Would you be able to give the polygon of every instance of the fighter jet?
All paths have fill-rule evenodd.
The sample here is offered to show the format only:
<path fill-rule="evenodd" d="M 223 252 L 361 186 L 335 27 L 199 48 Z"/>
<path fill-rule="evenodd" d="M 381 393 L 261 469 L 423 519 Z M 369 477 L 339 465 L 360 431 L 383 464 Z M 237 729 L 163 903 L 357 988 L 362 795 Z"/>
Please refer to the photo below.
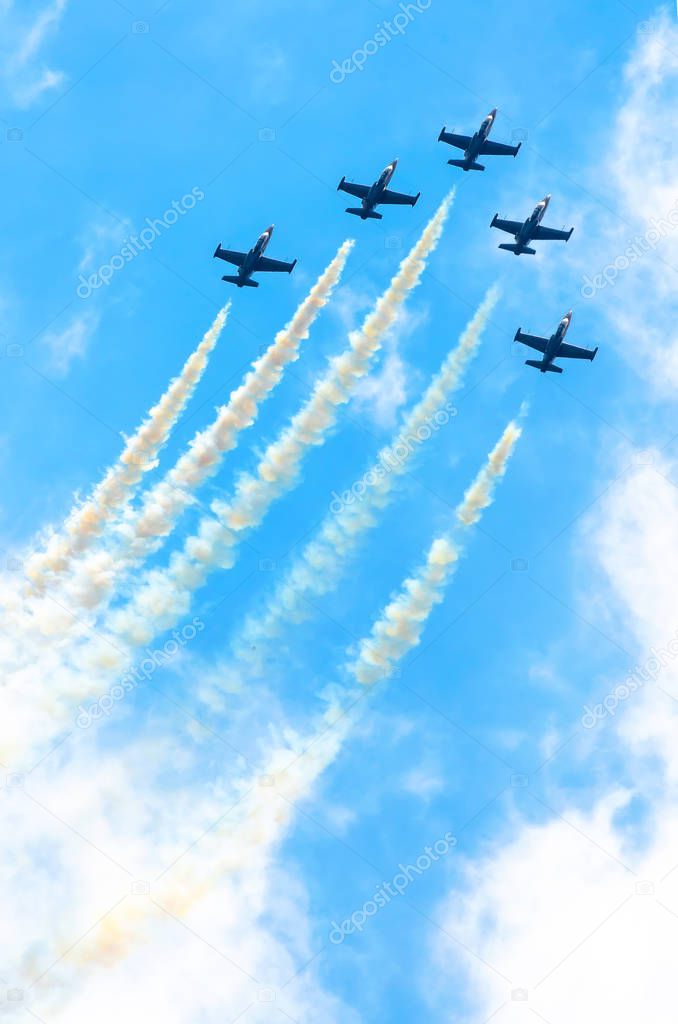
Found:
<path fill-rule="evenodd" d="M 358 216 L 364 220 L 368 218 L 377 219 L 382 219 L 382 214 L 376 212 L 375 207 L 383 204 L 406 205 L 414 206 L 421 193 L 412 196 L 389 190 L 388 186 L 394 174 L 398 162 L 395 158 L 382 172 L 378 179 L 370 186 L 347 182 L 343 176 L 337 189 L 359 198 L 362 202 L 361 208 L 347 208 L 345 212 Z"/>
<path fill-rule="evenodd" d="M 225 249 L 219 244 L 214 253 L 214 257 L 221 259 L 238 267 L 238 275 L 224 275 L 221 280 L 235 284 L 239 289 L 245 286 L 256 288 L 260 283 L 252 279 L 252 274 L 256 272 L 286 272 L 291 273 L 297 263 L 296 259 L 291 263 L 284 262 L 268 258 L 263 255 L 270 241 L 275 225 L 270 225 L 259 237 L 253 247 L 247 253 Z"/>
<path fill-rule="evenodd" d="M 562 318 L 554 334 L 548 339 L 522 332 L 519 327 L 513 340 L 543 353 L 543 360 L 526 360 L 526 365 L 539 369 L 543 373 L 548 371 L 562 374 L 563 368 L 554 364 L 553 360 L 557 358 L 566 358 L 583 359 L 591 361 L 595 358 L 598 348 L 591 350 L 564 343 L 564 339 L 572 320 L 573 311 L 569 310 Z"/>
<path fill-rule="evenodd" d="M 536 206 L 531 214 L 523 223 L 516 221 L 500 219 L 496 213 L 490 226 L 514 235 L 515 243 L 501 243 L 498 248 L 511 251 L 517 256 L 524 253 L 529 254 L 535 254 L 536 250 L 529 247 L 527 243 L 534 240 L 561 240 L 568 241 L 574 229 L 566 231 L 542 227 L 541 222 L 551 199 L 551 195 L 546 195 Z"/>
<path fill-rule="evenodd" d="M 437 140 L 443 142 L 465 151 L 463 159 L 449 159 L 447 164 L 462 168 L 465 171 L 473 170 L 484 171 L 485 166 L 477 162 L 478 155 L 511 155 L 515 157 L 520 149 L 521 143 L 516 146 L 492 142 L 487 139 L 493 127 L 497 112 L 497 108 L 493 108 L 483 121 L 478 130 L 471 136 L 462 135 L 449 132 L 443 127 Z"/>

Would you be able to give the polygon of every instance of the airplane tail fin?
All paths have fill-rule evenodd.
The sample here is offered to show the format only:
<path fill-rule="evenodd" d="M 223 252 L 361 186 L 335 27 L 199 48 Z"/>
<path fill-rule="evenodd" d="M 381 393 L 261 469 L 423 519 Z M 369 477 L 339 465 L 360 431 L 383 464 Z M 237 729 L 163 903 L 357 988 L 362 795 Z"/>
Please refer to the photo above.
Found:
<path fill-rule="evenodd" d="M 548 363 L 538 360 L 526 360 L 524 364 L 538 369 L 542 372 L 549 372 L 562 373 L 564 368 L 555 365 L 552 363 Z"/>
<path fill-rule="evenodd" d="M 236 285 L 239 287 L 251 287 L 256 288 L 259 286 L 259 282 L 255 281 L 250 278 L 242 278 L 236 275 L 223 275 L 222 280 Z"/>
<path fill-rule="evenodd" d="M 345 212 L 361 217 L 363 220 L 368 218 L 373 219 L 382 219 L 382 215 L 374 210 L 366 210 L 361 207 L 359 208 L 347 208 Z"/>
<path fill-rule="evenodd" d="M 451 159 L 447 161 L 449 165 L 459 167 L 466 171 L 470 170 L 483 171 L 485 170 L 485 166 L 477 162 L 470 162 L 460 159 Z"/>
<path fill-rule="evenodd" d="M 522 247 L 514 243 L 501 243 L 498 248 L 512 252 L 516 255 L 525 254 L 529 254 L 533 255 L 536 254 L 536 250 L 529 247 Z"/>

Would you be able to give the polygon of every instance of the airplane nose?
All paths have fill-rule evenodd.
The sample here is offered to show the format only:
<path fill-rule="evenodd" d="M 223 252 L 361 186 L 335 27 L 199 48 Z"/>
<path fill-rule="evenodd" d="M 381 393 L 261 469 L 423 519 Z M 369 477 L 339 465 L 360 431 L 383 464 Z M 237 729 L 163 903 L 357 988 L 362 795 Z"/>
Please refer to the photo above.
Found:
<path fill-rule="evenodd" d="M 493 108 L 490 112 L 490 116 L 495 117 L 496 117 L 498 110 L 498 108 Z"/>

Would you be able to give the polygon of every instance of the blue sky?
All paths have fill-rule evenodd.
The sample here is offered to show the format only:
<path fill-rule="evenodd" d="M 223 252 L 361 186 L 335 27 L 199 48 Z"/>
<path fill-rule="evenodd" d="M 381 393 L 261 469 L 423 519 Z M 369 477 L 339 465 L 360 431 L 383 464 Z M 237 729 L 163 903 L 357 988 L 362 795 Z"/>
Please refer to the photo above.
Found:
<path fill-rule="evenodd" d="M 507 849 L 559 821 L 564 801 L 590 815 L 610 782 L 632 790 L 639 772 L 612 723 L 582 731 L 581 714 L 668 636 L 661 614 L 641 615 L 655 599 L 654 573 L 669 569 L 636 539 L 638 560 L 621 566 L 621 551 L 643 532 L 633 517 L 646 502 L 658 534 L 669 527 L 673 485 L 675 343 L 667 335 L 677 243 L 670 236 L 616 283 L 585 299 L 582 276 L 597 274 L 676 201 L 675 146 L 662 129 L 662 88 L 675 99 L 675 12 L 651 4 L 599 3 L 420 5 L 402 31 L 338 83 L 329 73 L 361 50 L 399 6 L 380 0 L 190 5 L 172 0 L 151 11 L 108 0 L 95 9 L 57 0 L 0 10 L 5 52 L 0 117 L 5 200 L 0 221 L 6 244 L 0 257 L 1 545 L 8 589 L 19 585 L 13 558 L 26 559 L 100 478 L 230 297 L 231 314 L 197 392 L 162 451 L 152 482 L 169 469 L 286 321 L 345 237 L 357 239 L 340 286 L 273 395 L 149 565 L 163 567 L 214 498 L 223 498 L 290 418 L 384 288 L 452 184 L 458 192 L 441 241 L 362 391 L 345 409 L 325 445 L 309 452 L 300 482 L 249 537 L 233 570 L 213 573 L 191 607 L 206 627 L 175 664 L 160 670 L 101 727 L 67 737 L 38 786 L 41 803 L 71 793 L 58 817 L 101 847 L 108 813 L 116 859 L 139 855 L 158 825 L 157 848 L 179 848 L 211 825 L 250 771 L 292 727 L 307 735 L 328 684 L 345 682 L 347 657 L 436 536 L 451 527 L 455 507 L 506 424 L 528 402 L 522 437 L 492 507 L 467 539 L 458 572 L 415 649 L 392 681 L 377 688 L 340 751 L 301 802 L 255 878 L 216 880 L 209 911 L 192 908 L 191 933 L 153 931 L 153 945 L 102 972 L 71 965 L 60 996 L 30 988 L 22 974 L 29 951 L 54 959 L 101 915 L 102 905 L 85 895 L 63 929 L 22 922 L 23 957 L 4 973 L 46 1021 L 78 1020 L 122 991 L 138 993 L 137 1013 L 194 1011 L 193 1018 L 331 1020 L 488 1019 L 478 958 L 496 955 L 503 926 L 517 949 L 529 940 L 510 931 L 518 898 L 481 890 Z M 327 513 L 332 496 L 359 478 L 424 389 L 492 284 L 502 291 L 448 425 L 428 442 L 336 589 L 322 597 L 309 621 L 289 629 L 261 675 L 228 692 L 239 670 L 229 655 L 248 614 L 257 614 L 299 549 Z M 51 878 L 98 870 L 12 809 L 22 823 L 7 863 L 40 891 Z M 378 886 L 450 830 L 457 847 L 341 945 L 328 942 L 329 928 L 368 901 Z M 573 343 L 601 347 L 595 364 L 570 364 L 560 379 L 530 372 L 512 339 L 517 327 L 547 335 L 571 306 Z M 258 291 L 228 291 L 212 253 L 217 243 L 247 249 L 270 222 L 277 224 L 269 255 L 299 261 L 293 274 L 264 278 Z M 422 193 L 416 209 L 389 208 L 379 224 L 348 217 L 335 187 L 342 175 L 369 183 L 394 156 L 400 158 L 393 187 Z M 500 107 L 493 138 L 523 145 L 517 160 L 488 159 L 486 173 L 464 175 L 445 163 L 452 154 L 436 140 L 442 126 L 470 133 L 493 106 Z M 548 224 L 576 228 L 569 244 L 542 244 L 536 257 L 511 258 L 488 227 L 494 213 L 520 219 L 549 191 Z M 196 188 L 205 197 L 87 299 L 78 296 L 78 281 L 112 259 L 127 239 Z M 270 969 L 275 1000 L 242 991 L 212 958 L 214 943 L 232 955 L 241 947 Z M 648 177 L 630 159 L 639 115 Z M 500 1024 L 514 1022 L 510 991 L 524 982 L 495 974 L 508 993 Z M 647 808 L 631 805 L 627 822 L 640 842 Z M 53 861 L 35 865 L 25 850 L 54 842 Z M 667 496 L 628 481 L 656 471 Z M 140 568 L 112 598 L 116 608 L 133 595 Z M 167 965 L 166 977 L 147 972 L 152 953 Z M 301 972 L 285 1004 L 284 973 Z M 550 1024 L 565 1021 L 550 1006 L 539 1011 Z M 105 629 L 106 609 L 87 625 Z M 638 725 L 636 746 L 653 734 Z M 36 688 L 47 671 L 36 663 Z"/>

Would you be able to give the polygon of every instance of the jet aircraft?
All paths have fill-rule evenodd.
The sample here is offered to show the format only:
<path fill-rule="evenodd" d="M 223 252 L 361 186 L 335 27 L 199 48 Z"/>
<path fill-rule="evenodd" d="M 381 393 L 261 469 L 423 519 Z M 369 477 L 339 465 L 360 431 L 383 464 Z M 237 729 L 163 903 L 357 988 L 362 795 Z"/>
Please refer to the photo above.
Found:
<path fill-rule="evenodd" d="M 528 218 L 523 222 L 500 219 L 496 213 L 490 226 L 514 235 L 515 243 L 501 243 L 498 248 L 511 251 L 517 256 L 521 254 L 535 254 L 536 250 L 527 244 L 534 240 L 561 240 L 568 241 L 574 229 L 573 227 L 568 231 L 553 229 L 540 226 L 552 196 L 546 195 L 536 206 Z"/>
<path fill-rule="evenodd" d="M 237 275 L 223 275 L 222 280 L 235 284 L 238 288 L 247 287 L 258 287 L 259 282 L 252 279 L 252 274 L 256 272 L 286 272 L 291 273 L 297 263 L 296 259 L 291 263 L 271 259 L 263 255 L 270 241 L 275 225 L 270 225 L 259 237 L 253 247 L 247 253 L 225 249 L 219 244 L 214 253 L 214 257 L 235 265 L 238 269 Z"/>
<path fill-rule="evenodd" d="M 497 112 L 497 108 L 493 108 L 483 121 L 478 129 L 472 136 L 468 136 L 449 132 L 443 127 L 437 140 L 453 146 L 464 151 L 463 159 L 448 159 L 448 165 L 459 167 L 466 171 L 472 170 L 485 171 L 485 166 L 477 162 L 480 155 L 509 155 L 516 156 L 521 146 L 520 142 L 515 146 L 489 141 L 489 135 L 493 127 Z"/>
<path fill-rule="evenodd" d="M 526 365 L 537 368 L 543 373 L 548 371 L 562 374 L 563 368 L 554 364 L 553 360 L 557 358 L 566 358 L 583 359 L 593 361 L 598 350 L 598 346 L 592 350 L 578 347 L 565 343 L 564 339 L 572 321 L 573 311 L 569 310 L 563 317 L 559 323 L 555 333 L 548 338 L 544 338 L 525 333 L 519 328 L 515 334 L 514 341 L 519 342 L 542 353 L 543 360 L 526 360 Z"/>
<path fill-rule="evenodd" d="M 382 204 L 403 205 L 415 205 L 421 193 L 412 196 L 390 190 L 388 186 L 394 174 L 398 162 L 395 158 L 382 172 L 378 179 L 370 186 L 347 182 L 343 176 L 337 188 L 361 200 L 361 206 L 347 208 L 345 212 L 358 216 L 364 220 L 368 218 L 377 219 L 382 219 L 382 215 L 376 211 L 375 207 Z"/>

